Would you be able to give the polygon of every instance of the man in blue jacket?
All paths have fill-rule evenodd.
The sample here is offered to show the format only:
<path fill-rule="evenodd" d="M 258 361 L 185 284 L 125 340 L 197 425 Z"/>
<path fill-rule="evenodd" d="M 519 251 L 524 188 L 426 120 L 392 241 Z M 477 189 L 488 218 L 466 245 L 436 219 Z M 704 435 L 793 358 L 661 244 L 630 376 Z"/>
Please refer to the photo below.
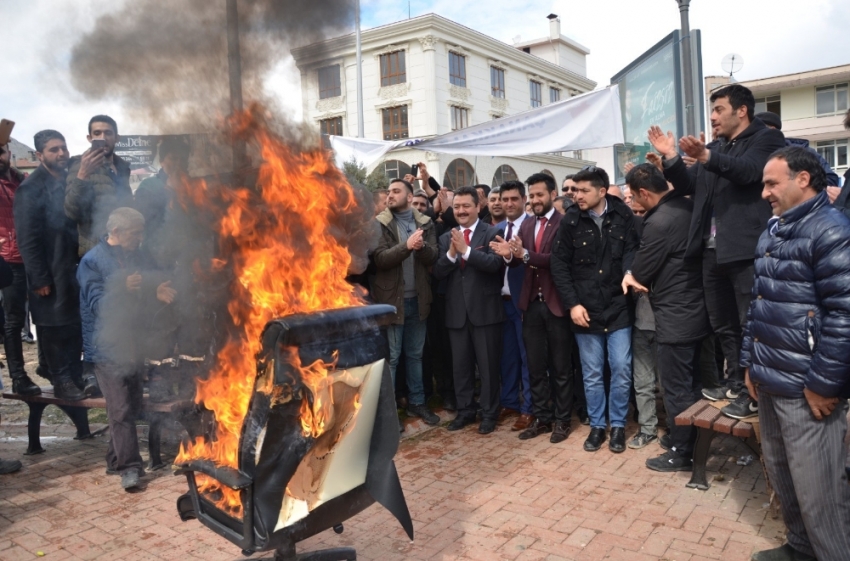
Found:
<path fill-rule="evenodd" d="M 753 292 L 743 344 L 740 366 L 745 369 L 745 383 L 752 398 L 758 400 L 762 449 L 769 478 L 778 496 L 786 526 L 788 543 L 779 548 L 754 554 L 754 561 L 845 561 L 850 553 L 850 487 L 845 469 L 848 400 L 850 390 L 850 220 L 828 202 L 826 176 L 818 159 L 803 147 L 785 147 L 772 154 L 765 167 L 763 197 L 771 204 L 773 216 L 757 244 Z"/>
<path fill-rule="evenodd" d="M 140 212 L 123 206 L 111 213 L 106 222 L 108 234 L 81 259 L 77 272 L 80 289 L 80 309 L 86 353 L 94 363 L 94 370 L 106 401 L 111 438 L 106 457 L 108 474 L 121 474 L 121 486 L 128 491 L 137 490 L 143 471 L 135 425 L 141 411 L 142 400 L 141 341 L 146 330 L 137 326 L 143 323 L 144 312 L 155 298 L 160 306 L 169 306 L 177 293 L 154 272 L 150 260 L 139 250 L 146 222 Z"/>

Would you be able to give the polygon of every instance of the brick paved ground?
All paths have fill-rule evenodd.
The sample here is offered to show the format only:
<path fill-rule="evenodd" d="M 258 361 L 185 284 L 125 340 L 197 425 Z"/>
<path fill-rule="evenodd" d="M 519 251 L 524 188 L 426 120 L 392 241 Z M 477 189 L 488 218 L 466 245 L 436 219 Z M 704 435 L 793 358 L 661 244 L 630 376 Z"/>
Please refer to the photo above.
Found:
<path fill-rule="evenodd" d="M 707 559 L 748 560 L 753 550 L 780 545 L 783 525 L 767 515 L 764 482 L 758 462 L 746 467 L 736 466 L 735 458 L 748 453 L 744 445 L 732 437 L 716 438 L 710 475 L 723 474 L 706 493 L 685 488 L 688 474 L 657 474 L 644 469 L 644 459 L 661 452 L 658 446 L 613 456 L 606 448 L 592 455 L 580 449 L 589 428 L 576 425 L 568 441 L 554 447 L 545 439 L 521 442 L 504 426 L 485 438 L 470 429 L 451 434 L 439 428 L 405 439 L 396 460 L 415 525 L 416 541 L 411 544 L 390 514 L 376 505 L 347 523 L 341 536 L 328 532 L 302 543 L 302 550 L 354 544 L 361 560 L 547 560 L 702 561 Z M 17 474 L 0 477 L 0 560 L 9 561 L 35 559 L 39 550 L 45 560 L 80 559 L 213 561 L 242 559 L 237 548 L 195 522 L 179 522 L 174 499 L 185 490 L 185 480 L 162 471 L 149 476 L 145 493 L 124 494 L 116 477 L 104 475 L 105 437 L 79 442 L 71 440 L 73 429 L 65 424 L 44 427 L 46 454 L 25 458 L 25 425 L 4 423 L 0 430 L 0 458 L 22 458 L 25 468 Z"/>

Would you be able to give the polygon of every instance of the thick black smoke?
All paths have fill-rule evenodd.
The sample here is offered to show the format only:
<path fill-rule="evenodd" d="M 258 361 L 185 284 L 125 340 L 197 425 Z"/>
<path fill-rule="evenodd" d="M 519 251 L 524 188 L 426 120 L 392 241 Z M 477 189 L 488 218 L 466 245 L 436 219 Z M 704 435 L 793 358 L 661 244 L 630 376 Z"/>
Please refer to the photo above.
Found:
<path fill-rule="evenodd" d="M 227 55 L 225 0 L 130 0 L 117 12 L 100 17 L 92 30 L 73 47 L 70 68 L 73 86 L 90 99 L 118 99 L 131 116 L 147 125 L 148 133 L 179 134 L 210 131 L 212 117 L 229 114 L 229 85 Z M 351 28 L 353 17 L 353 0 L 238 0 L 244 98 L 273 105 L 262 96 L 262 82 L 269 70 L 288 55 L 289 47 L 316 41 Z"/>

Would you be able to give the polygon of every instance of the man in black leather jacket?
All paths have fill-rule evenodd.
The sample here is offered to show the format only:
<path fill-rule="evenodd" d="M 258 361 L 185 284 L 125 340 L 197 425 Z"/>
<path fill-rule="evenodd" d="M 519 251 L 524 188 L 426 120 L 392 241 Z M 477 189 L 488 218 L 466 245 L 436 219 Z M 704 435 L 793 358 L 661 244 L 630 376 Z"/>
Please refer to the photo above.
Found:
<path fill-rule="evenodd" d="M 743 372 L 738 366 L 742 331 L 750 298 L 753 274 L 753 253 L 758 239 L 770 216 L 770 208 L 761 198 L 763 168 L 770 154 L 786 145 L 781 131 L 768 128 L 762 121 L 754 117 L 754 98 L 751 91 L 736 83 L 714 92 L 710 98 L 712 103 L 711 122 L 715 141 L 707 146 L 701 138 L 685 137 L 680 140 L 679 149 L 698 161 L 688 169 L 678 154 L 672 133 L 664 134 L 657 126 L 649 130 L 649 140 L 664 158 L 664 175 L 675 187 L 675 196 L 692 196 L 694 205 L 686 257 L 702 257 L 706 306 L 712 328 L 720 341 L 727 366 L 727 386 L 722 388 L 703 388 L 703 396 L 711 400 L 732 399 L 737 400 L 723 409 L 724 413 L 735 418 L 750 418 L 757 415 L 757 404 L 747 396 L 743 383 Z"/>
<path fill-rule="evenodd" d="M 764 197 L 772 204 L 774 216 L 757 244 L 752 302 L 749 311 L 740 364 L 746 370 L 745 379 L 751 396 L 758 400 L 762 450 L 769 480 L 777 494 L 787 529 L 787 545 L 753 555 L 755 561 L 806 560 L 833 561 L 846 560 L 850 549 L 850 488 L 845 471 L 848 400 L 850 391 L 850 220 L 828 202 L 825 174 L 817 159 L 803 148 L 791 147 L 775 152 L 764 169 Z"/>

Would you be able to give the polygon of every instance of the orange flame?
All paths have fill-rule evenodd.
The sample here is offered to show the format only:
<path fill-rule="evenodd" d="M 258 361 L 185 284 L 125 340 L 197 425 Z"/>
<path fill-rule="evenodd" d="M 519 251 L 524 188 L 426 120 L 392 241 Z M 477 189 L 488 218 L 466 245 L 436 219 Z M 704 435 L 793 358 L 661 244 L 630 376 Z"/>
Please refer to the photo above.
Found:
<path fill-rule="evenodd" d="M 220 256 L 210 264 L 209 270 L 220 270 L 227 263 L 232 267 L 235 278 L 231 285 L 228 312 L 236 329 L 217 354 L 216 365 L 206 380 L 198 380 L 196 400 L 214 413 L 216 422 L 215 440 L 198 439 L 181 449 L 174 463 L 206 458 L 218 465 L 238 468 L 239 437 L 257 375 L 256 357 L 261 350 L 261 333 L 268 321 L 285 315 L 362 305 L 362 299 L 345 280 L 352 259 L 347 249 L 345 225 L 355 217 L 365 218 L 370 211 L 358 206 L 353 189 L 323 150 L 295 151 L 254 118 L 260 112 L 255 108 L 235 117 L 232 123 L 236 132 L 258 146 L 262 159 L 256 189 L 216 187 L 203 181 L 187 181 L 178 199 L 185 207 L 193 206 L 213 215 L 220 238 Z M 241 516 L 240 494 L 208 478 L 198 477 L 199 489 L 233 515 Z M 305 395 L 302 404 L 302 421 L 305 435 L 318 436 L 328 420 L 329 405 L 317 399 L 309 406 Z M 301 369 L 306 383 L 316 397 L 331 364 L 315 363 Z"/>

